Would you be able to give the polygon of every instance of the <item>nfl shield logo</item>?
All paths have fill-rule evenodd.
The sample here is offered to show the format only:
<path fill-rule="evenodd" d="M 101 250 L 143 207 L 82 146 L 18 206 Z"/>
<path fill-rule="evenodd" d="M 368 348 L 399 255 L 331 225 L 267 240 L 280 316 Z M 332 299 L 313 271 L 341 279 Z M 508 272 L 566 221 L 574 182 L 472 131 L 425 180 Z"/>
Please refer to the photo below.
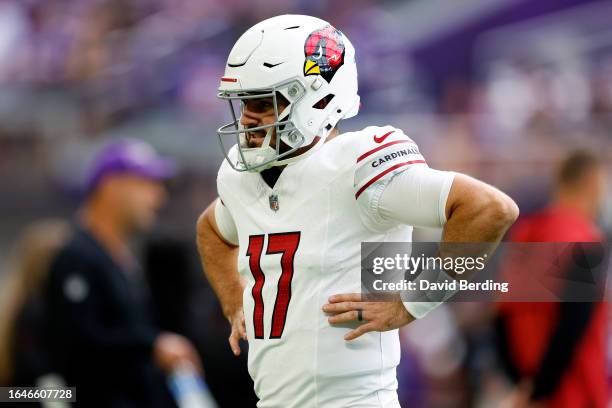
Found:
<path fill-rule="evenodd" d="M 269 202 L 271 210 L 275 211 L 275 212 L 279 210 L 279 204 L 278 195 L 274 194 L 273 194 L 269 196 Z"/>

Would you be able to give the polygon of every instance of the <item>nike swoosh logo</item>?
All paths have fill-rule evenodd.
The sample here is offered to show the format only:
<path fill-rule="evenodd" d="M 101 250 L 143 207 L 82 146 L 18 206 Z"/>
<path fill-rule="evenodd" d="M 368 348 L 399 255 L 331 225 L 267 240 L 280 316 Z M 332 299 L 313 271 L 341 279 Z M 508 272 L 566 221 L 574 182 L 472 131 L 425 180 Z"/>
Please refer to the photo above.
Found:
<path fill-rule="evenodd" d="M 390 131 L 379 137 L 378 138 L 375 134 L 373 138 L 376 143 L 381 143 L 390 135 L 395 131 Z"/>
<path fill-rule="evenodd" d="M 263 65 L 268 68 L 272 68 L 282 64 L 285 63 L 283 62 L 285 61 L 274 64 L 266 62 Z"/>

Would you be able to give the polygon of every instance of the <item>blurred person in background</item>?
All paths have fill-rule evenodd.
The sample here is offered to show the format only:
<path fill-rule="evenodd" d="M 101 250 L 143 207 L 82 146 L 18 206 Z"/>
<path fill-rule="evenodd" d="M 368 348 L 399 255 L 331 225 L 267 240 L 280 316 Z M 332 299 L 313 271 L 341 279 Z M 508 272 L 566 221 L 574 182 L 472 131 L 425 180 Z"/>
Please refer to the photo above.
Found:
<path fill-rule="evenodd" d="M 602 408 L 608 406 L 608 378 L 606 364 L 606 311 L 604 303 L 572 302 L 548 303 L 501 303 L 498 324 L 502 359 L 512 380 L 516 382 L 517 387 L 510 399 L 509 406 L 513 408 L 542 407 L 566 408 Z M 602 162 L 594 153 L 578 150 L 569 154 L 561 163 L 557 174 L 555 196 L 549 207 L 538 213 L 519 221 L 509 236 L 512 242 L 601 242 L 602 236 L 595 223 L 601 209 L 605 191 L 606 172 Z"/>
<path fill-rule="evenodd" d="M 8 278 L 8 282 L 2 286 L 0 314 L 0 385 L 27 386 L 35 386 L 38 379 L 48 373 L 49 369 L 41 338 L 41 319 L 43 314 L 41 292 L 48 275 L 50 262 L 68 238 L 69 226 L 65 221 L 52 219 L 36 222 L 25 229 L 15 248 L 15 264 L 13 272 Z"/>
<path fill-rule="evenodd" d="M 79 212 L 73 234 L 52 263 L 46 293 L 45 305 L 46 337 L 54 370 L 63 376 L 67 385 L 77 387 L 77 406 L 92 407 L 152 407 L 173 405 L 161 373 L 169 375 L 186 363 L 199 370 L 201 366 L 195 347 L 184 337 L 170 332 L 161 332 L 151 321 L 140 268 L 130 247 L 130 239 L 152 227 L 158 211 L 167 196 L 162 181 L 174 174 L 173 163 L 157 154 L 146 142 L 129 139 L 115 142 L 104 148 L 96 157 L 88 181 L 86 199 Z"/>

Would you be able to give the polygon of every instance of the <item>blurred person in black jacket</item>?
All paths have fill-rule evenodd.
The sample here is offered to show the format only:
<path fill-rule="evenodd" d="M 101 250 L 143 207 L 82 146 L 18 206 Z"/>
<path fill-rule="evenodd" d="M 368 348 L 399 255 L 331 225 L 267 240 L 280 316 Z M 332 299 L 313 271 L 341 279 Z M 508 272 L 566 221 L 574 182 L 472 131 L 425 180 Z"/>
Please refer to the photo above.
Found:
<path fill-rule="evenodd" d="M 41 339 L 41 331 L 43 311 L 41 292 L 48 275 L 50 262 L 65 242 L 69 231 L 69 225 L 61 220 L 41 220 L 25 228 L 15 247 L 13 270 L 2 288 L 0 311 L 0 386 L 35 386 L 39 378 L 49 373 L 48 362 Z"/>
<path fill-rule="evenodd" d="M 144 232 L 153 225 L 158 210 L 166 199 L 166 192 L 162 181 L 173 174 L 173 164 L 167 159 L 157 156 L 153 148 L 144 142 L 130 139 L 111 143 L 99 153 L 95 160 L 88 182 L 87 197 L 78 214 L 75 230 L 71 238 L 52 263 L 46 293 L 46 334 L 53 368 L 63 376 L 67 385 L 76 387 L 77 405 L 85 407 L 152 407 L 172 405 L 162 374 L 170 374 L 181 364 L 188 363 L 200 369 L 200 358 L 189 340 L 177 334 L 161 331 L 152 323 L 147 304 L 148 300 L 139 266 L 129 246 L 130 239 L 139 232 Z"/>

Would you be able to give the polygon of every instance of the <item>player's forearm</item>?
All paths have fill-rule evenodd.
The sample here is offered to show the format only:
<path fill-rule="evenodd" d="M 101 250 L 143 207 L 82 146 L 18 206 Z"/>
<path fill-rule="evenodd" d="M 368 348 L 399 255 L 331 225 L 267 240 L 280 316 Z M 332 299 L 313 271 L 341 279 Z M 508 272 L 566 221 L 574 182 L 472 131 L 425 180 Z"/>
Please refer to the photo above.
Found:
<path fill-rule="evenodd" d="M 223 309 L 224 314 L 227 316 L 242 308 L 242 297 L 243 287 L 240 276 L 237 269 L 237 263 L 238 247 L 230 245 L 221 239 L 213 227 L 210 221 L 211 206 L 200 217 L 197 224 L 197 244 L 203 268 L 206 276 L 217 296 Z"/>

